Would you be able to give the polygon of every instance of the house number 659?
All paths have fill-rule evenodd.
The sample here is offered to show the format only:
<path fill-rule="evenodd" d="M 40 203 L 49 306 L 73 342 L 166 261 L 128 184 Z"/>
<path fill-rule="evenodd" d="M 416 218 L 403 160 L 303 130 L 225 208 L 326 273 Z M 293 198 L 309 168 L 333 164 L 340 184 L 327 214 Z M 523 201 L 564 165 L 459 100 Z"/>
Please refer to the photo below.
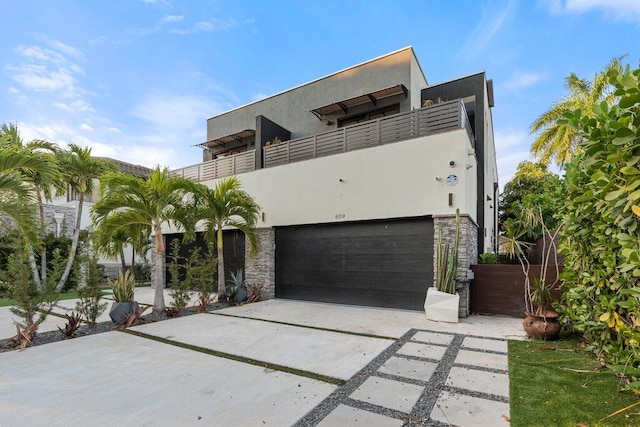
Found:
<path fill-rule="evenodd" d="M 346 218 L 346 214 L 342 213 L 338 214 L 335 214 L 335 219 L 342 219 Z"/>

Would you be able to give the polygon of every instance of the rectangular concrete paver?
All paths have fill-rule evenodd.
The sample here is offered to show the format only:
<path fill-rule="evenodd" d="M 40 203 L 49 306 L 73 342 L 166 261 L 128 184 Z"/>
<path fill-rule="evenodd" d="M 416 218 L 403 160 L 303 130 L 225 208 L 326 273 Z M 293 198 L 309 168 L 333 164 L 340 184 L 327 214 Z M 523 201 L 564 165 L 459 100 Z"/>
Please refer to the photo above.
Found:
<path fill-rule="evenodd" d="M 336 427 L 355 426 L 378 427 L 402 427 L 403 421 L 385 416 L 350 407 L 345 405 L 340 405 L 318 424 L 318 427 Z"/>
<path fill-rule="evenodd" d="M 402 382 L 374 376 L 371 376 L 350 395 L 351 398 L 384 407 L 404 412 L 409 414 L 423 392 L 423 387 Z"/>
<path fill-rule="evenodd" d="M 337 387 L 323 382 L 216 357 L 119 332 L 110 332 L 28 349 L 22 352 L 0 353 L 0 425 L 58 426 L 79 425 L 111 426 L 126 425 L 212 425 L 221 426 L 256 425 L 284 426 L 292 424 L 328 396 Z"/>
<path fill-rule="evenodd" d="M 508 398 L 509 396 L 509 379 L 507 374 L 496 373 L 454 366 L 451 369 L 445 385 L 477 392 L 491 394 Z"/>
<path fill-rule="evenodd" d="M 411 339 L 411 341 L 417 341 L 427 343 L 443 345 L 447 346 L 451 343 L 453 339 L 453 335 L 422 331 L 418 331 Z"/>
<path fill-rule="evenodd" d="M 378 370 L 378 372 L 424 381 L 429 381 L 437 366 L 437 363 L 428 362 L 412 359 L 407 359 L 400 357 L 390 357 Z"/>
<path fill-rule="evenodd" d="M 486 339 L 473 337 L 465 337 L 463 341 L 462 346 L 464 348 L 492 351 L 496 352 L 507 353 L 508 349 L 507 341 L 501 340 Z"/>
<path fill-rule="evenodd" d="M 438 421 L 460 427 L 492 427 L 509 426 L 509 422 L 504 418 L 509 416 L 509 404 L 500 402 L 443 391 L 438 398 L 431 414 L 431 418 Z"/>
<path fill-rule="evenodd" d="M 461 364 L 481 367 L 500 370 L 508 370 L 508 360 L 507 355 L 480 352 L 476 351 L 460 350 L 454 362 L 456 364 Z"/>
<path fill-rule="evenodd" d="M 399 349 L 397 353 L 399 354 L 430 359 L 439 360 L 443 357 L 448 347 L 442 346 L 425 344 L 421 343 L 411 342 L 407 342 Z"/>
<path fill-rule="evenodd" d="M 298 369 L 347 380 L 365 366 L 392 343 L 392 340 L 358 336 L 248 319 L 210 314 L 199 314 L 164 322 L 160 322 L 138 326 L 135 330 L 160 337 L 223 352 Z"/>

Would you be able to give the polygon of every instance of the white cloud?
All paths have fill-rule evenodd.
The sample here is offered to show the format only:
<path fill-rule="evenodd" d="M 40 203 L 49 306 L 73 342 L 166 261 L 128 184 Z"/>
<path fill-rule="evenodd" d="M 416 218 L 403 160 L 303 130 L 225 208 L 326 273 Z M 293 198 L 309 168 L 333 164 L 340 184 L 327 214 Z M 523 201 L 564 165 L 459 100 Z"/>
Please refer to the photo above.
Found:
<path fill-rule="evenodd" d="M 223 31 L 237 26 L 238 25 L 236 21 L 232 19 L 218 19 L 214 18 L 209 20 L 204 21 L 200 21 L 194 24 L 191 28 L 185 29 L 173 29 L 169 30 L 170 33 L 179 34 L 190 34 L 200 32 Z"/>
<path fill-rule="evenodd" d="M 93 127 L 85 123 L 83 123 L 80 127 L 80 129 L 87 131 L 92 132 L 94 131 Z"/>
<path fill-rule="evenodd" d="M 85 73 L 81 66 L 71 59 L 82 56 L 80 51 L 58 40 L 50 39 L 43 36 L 37 37 L 51 46 L 49 47 L 34 45 L 21 45 L 16 47 L 17 61 L 9 64 L 5 68 L 9 73 L 12 80 L 17 83 L 19 87 L 25 91 L 42 92 L 50 92 L 56 95 L 58 99 L 52 103 L 55 107 L 67 111 L 75 110 L 80 111 L 94 111 L 86 98 L 87 92 L 80 87 L 79 80 Z M 59 98 L 66 98 L 70 100 L 62 102 Z"/>
<path fill-rule="evenodd" d="M 161 24 L 176 22 L 180 22 L 184 19 L 184 15 L 166 15 L 158 22 Z"/>
<path fill-rule="evenodd" d="M 488 12 L 483 5 L 482 10 L 482 16 L 480 21 L 472 31 L 461 49 L 458 53 L 459 56 L 466 57 L 476 57 L 480 56 L 493 39 L 498 33 L 508 18 L 512 16 L 515 12 L 517 5 L 516 0 L 508 0 L 505 6 L 497 10 Z"/>
<path fill-rule="evenodd" d="M 546 79 L 546 75 L 541 73 L 516 71 L 512 75 L 504 84 L 505 88 L 515 90 L 525 88 L 536 84 L 537 83 Z"/>
<path fill-rule="evenodd" d="M 519 163 L 525 160 L 531 160 L 532 157 L 529 150 L 530 144 L 530 137 L 527 132 L 510 130 L 496 130 L 494 136 L 496 151 L 499 182 L 501 188 L 513 177 Z"/>
<path fill-rule="evenodd" d="M 543 0 L 539 3 L 548 10 L 551 14 L 560 15 L 558 14 L 569 13 L 580 14 L 596 10 L 603 12 L 607 18 L 615 21 L 634 22 L 640 23 L 640 1 L 636 0 Z"/>
<path fill-rule="evenodd" d="M 150 97 L 140 103 L 132 109 L 131 114 L 151 124 L 156 128 L 180 130 L 197 128 L 202 129 L 204 126 L 204 120 L 212 114 L 221 110 L 220 106 L 206 98 L 199 96 L 178 95 L 166 94 L 158 94 Z"/>

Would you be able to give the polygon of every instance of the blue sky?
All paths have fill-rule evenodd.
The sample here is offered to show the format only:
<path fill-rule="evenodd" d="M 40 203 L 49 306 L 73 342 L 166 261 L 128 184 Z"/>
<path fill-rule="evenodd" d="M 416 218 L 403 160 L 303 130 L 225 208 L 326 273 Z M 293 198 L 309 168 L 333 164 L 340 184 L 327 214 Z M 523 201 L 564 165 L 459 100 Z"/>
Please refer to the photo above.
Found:
<path fill-rule="evenodd" d="M 40 138 L 62 143 L 71 142 L 92 147 L 94 155 L 107 156 L 152 167 L 159 164 L 175 168 L 201 162 L 201 150 L 192 146 L 206 140 L 206 118 L 409 45 L 414 48 L 429 83 L 436 83 L 483 70 L 494 80 L 495 100 L 493 116 L 501 186 L 509 179 L 520 161 L 530 159 L 529 147 L 533 138 L 527 131 L 533 120 L 564 94 L 563 79 L 571 72 L 590 78 L 614 57 L 628 54 L 625 61 L 636 67 L 640 56 L 640 1 L 636 0 L 419 0 L 369 1 L 151 0 L 22 0 L 3 5 L 0 51 L 0 122 L 16 122 L 25 140 Z"/>

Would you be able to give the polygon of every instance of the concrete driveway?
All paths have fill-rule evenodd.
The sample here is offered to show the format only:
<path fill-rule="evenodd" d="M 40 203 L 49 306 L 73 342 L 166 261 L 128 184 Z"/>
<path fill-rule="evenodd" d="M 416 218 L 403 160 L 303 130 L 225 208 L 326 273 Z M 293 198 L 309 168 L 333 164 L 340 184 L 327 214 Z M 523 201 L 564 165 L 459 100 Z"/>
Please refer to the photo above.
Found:
<path fill-rule="evenodd" d="M 523 338 L 520 320 L 500 317 L 473 316 L 457 324 L 430 323 L 421 312 L 280 300 L 273 300 L 131 328 L 130 332 L 111 332 L 0 354 L 0 426 L 27 425 L 214 425 L 218 426 L 257 425 L 339 425 L 398 426 L 417 420 L 470 425 L 508 425 L 503 416 L 508 416 L 508 378 L 506 374 L 506 339 Z M 479 386 L 488 382 L 497 385 L 491 390 Z"/>

